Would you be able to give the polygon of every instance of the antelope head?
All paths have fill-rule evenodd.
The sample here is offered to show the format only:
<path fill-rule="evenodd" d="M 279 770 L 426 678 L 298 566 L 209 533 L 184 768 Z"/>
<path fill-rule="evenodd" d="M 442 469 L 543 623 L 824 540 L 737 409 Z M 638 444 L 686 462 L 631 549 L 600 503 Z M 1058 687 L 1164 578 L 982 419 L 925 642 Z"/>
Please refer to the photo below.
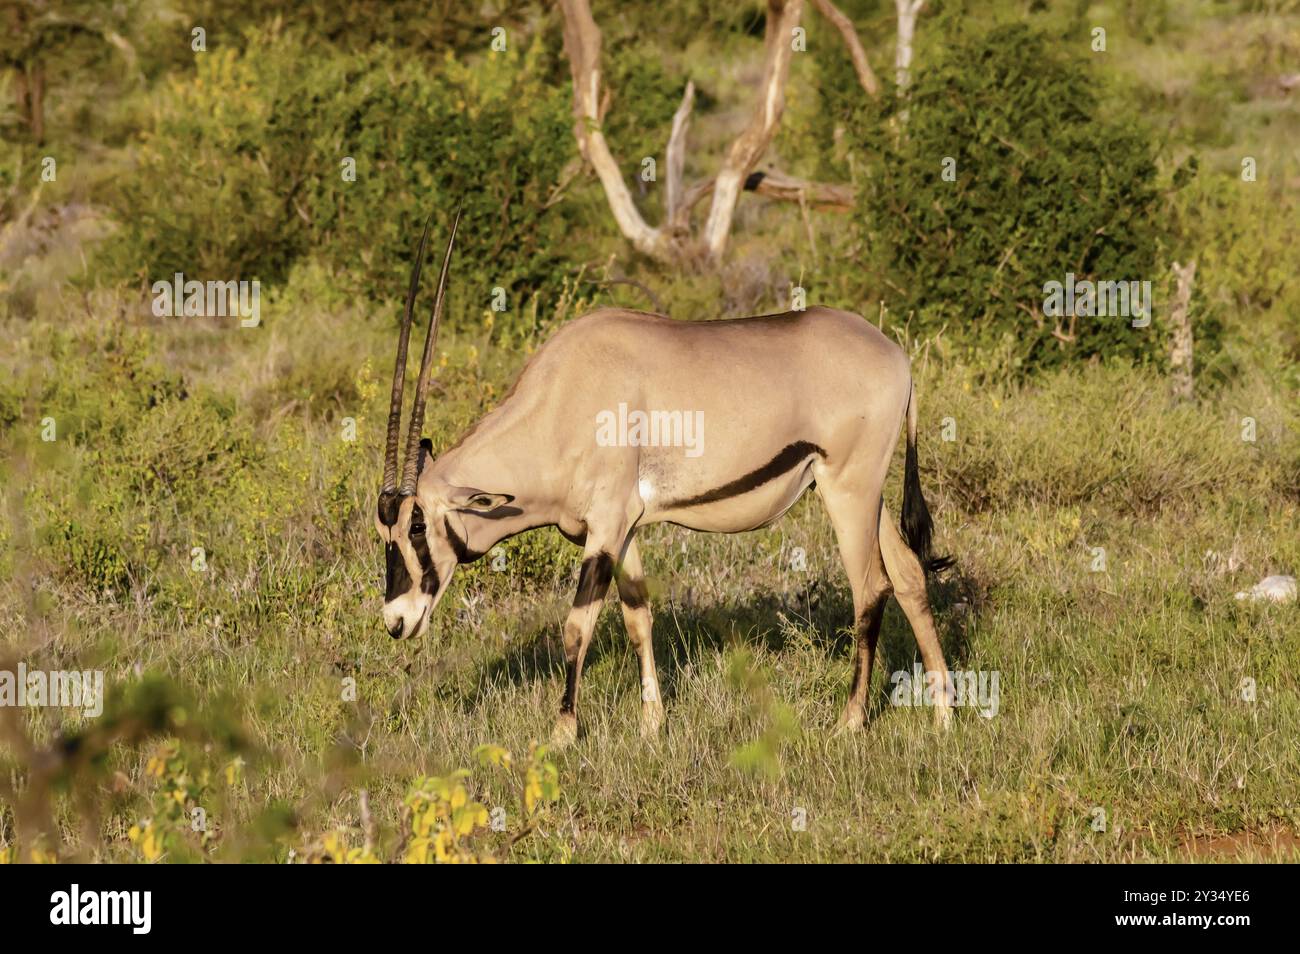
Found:
<path fill-rule="evenodd" d="M 509 502 L 510 497 L 451 485 L 427 468 L 433 444 L 421 434 L 439 321 L 442 313 L 451 254 L 460 218 L 458 211 L 452 226 L 431 313 L 412 409 L 400 479 L 398 458 L 407 353 L 414 306 L 432 217 L 426 223 L 411 276 L 398 343 L 387 430 L 383 480 L 378 500 L 376 527 L 385 548 L 386 580 L 382 619 L 386 630 L 395 639 L 424 634 L 433 610 L 448 586 L 457 565 L 467 557 L 463 533 L 455 529 L 450 516 L 463 512 L 489 512 Z"/>

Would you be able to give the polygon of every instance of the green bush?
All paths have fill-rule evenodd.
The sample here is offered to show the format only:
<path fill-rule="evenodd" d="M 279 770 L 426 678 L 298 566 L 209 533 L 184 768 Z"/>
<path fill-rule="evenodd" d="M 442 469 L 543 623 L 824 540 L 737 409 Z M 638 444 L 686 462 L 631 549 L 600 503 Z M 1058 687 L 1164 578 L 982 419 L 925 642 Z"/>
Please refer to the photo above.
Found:
<path fill-rule="evenodd" d="M 1171 257 L 1181 260 L 1195 259 L 1198 264 L 1193 305 L 1198 368 L 1219 376 L 1221 372 L 1208 357 L 1206 344 L 1214 351 L 1228 330 L 1243 338 L 1275 341 L 1293 364 L 1300 351 L 1300 286 L 1292 279 L 1300 270 L 1300 247 L 1294 240 L 1292 224 L 1300 213 L 1300 203 L 1276 182 L 1242 180 L 1239 168 L 1225 174 L 1205 169 L 1189 162 L 1189 180 L 1170 207 Z"/>
<path fill-rule="evenodd" d="M 861 147 L 873 157 L 861 190 L 858 231 L 867 253 L 870 290 L 917 333 L 943 330 L 976 348 L 1012 348 L 1017 367 L 1045 367 L 1088 355 L 1146 356 L 1159 340 L 1153 329 L 1133 329 L 1125 318 L 1080 318 L 1076 327 L 1043 315 L 1044 284 L 1073 273 L 1077 280 L 1151 280 L 1156 292 L 1159 195 L 1151 139 L 1132 115 L 1104 99 L 1093 67 L 1023 24 L 996 27 L 981 36 L 954 40 L 916 71 L 905 130 L 896 97 L 887 95 L 854 125 Z M 955 181 L 946 181 L 942 174 L 946 158 L 955 160 Z"/>
<path fill-rule="evenodd" d="M 39 418 L 53 418 L 58 440 L 40 446 L 47 456 L 26 490 L 26 510 L 44 557 L 60 568 L 64 577 L 98 594 L 108 591 L 123 594 L 162 565 L 188 569 L 191 547 L 205 543 L 227 524 L 264 526 L 269 517 L 286 511 L 282 500 L 260 511 L 230 513 L 225 504 L 237 489 L 245 499 L 256 499 L 248 485 L 267 484 L 263 467 L 268 452 L 255 442 L 251 424 L 230 397 L 205 390 L 192 394 L 181 376 L 169 368 L 155 337 L 112 323 L 51 332 L 45 345 L 62 373 L 50 374 L 34 368 L 29 383 Z"/>
<path fill-rule="evenodd" d="M 307 50 L 296 35 L 249 36 L 246 49 L 220 48 L 199 56 L 196 74 L 174 78 L 163 95 L 156 125 L 141 138 L 137 169 L 123 181 L 112 200 L 123 231 L 106 249 L 109 275 L 152 282 L 181 271 L 197 279 L 282 281 L 298 259 L 317 258 L 353 293 L 376 298 L 401 296 L 423 220 L 435 212 L 434 249 L 438 248 L 456 206 L 465 203 L 451 306 L 466 295 L 474 311 L 484 306 L 498 285 L 513 299 L 558 279 L 566 229 L 560 210 L 546 201 L 573 151 L 567 90 L 546 83 L 547 52 L 540 43 L 463 63 L 451 55 L 434 65 L 382 49 L 352 55 L 321 47 Z M 355 181 L 345 181 L 345 161 L 355 161 Z"/>

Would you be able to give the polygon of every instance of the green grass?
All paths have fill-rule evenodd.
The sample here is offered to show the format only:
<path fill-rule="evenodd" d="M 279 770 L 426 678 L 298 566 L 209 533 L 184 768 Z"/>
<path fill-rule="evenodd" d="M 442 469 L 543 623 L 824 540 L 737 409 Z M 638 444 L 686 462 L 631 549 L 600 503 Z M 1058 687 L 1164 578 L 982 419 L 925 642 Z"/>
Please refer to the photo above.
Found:
<path fill-rule="evenodd" d="M 603 613 L 584 677 L 579 744 L 555 755 L 563 794 L 510 855 L 548 860 L 730 860 L 1071 861 L 1188 859 L 1192 837 L 1296 830 L 1298 608 L 1240 604 L 1232 596 L 1266 574 L 1300 567 L 1294 407 L 1262 374 L 1190 406 L 1172 406 L 1160 378 L 1135 368 L 1090 366 L 1022 386 L 981 390 L 961 368 L 919 362 L 923 476 L 946 550 L 959 568 L 930 589 L 950 667 L 999 672 L 999 712 L 989 720 L 965 709 L 942 735 L 925 709 L 889 706 L 885 672 L 911 668 L 919 655 L 901 612 L 887 612 L 867 729 L 847 739 L 830 737 L 850 678 L 850 598 L 821 503 L 809 495 L 774 529 L 729 538 L 655 526 L 641 536 L 655 598 L 655 642 L 668 714 L 663 738 L 639 738 L 637 670 L 613 598 Z M 319 331 L 330 319 L 271 318 L 259 333 L 144 331 L 123 367 L 90 317 L 67 312 L 58 364 L 78 368 L 75 395 L 38 366 L 10 441 L 6 541 L 14 582 L 4 589 L 5 649 L 31 665 L 101 665 L 119 691 L 143 673 L 163 676 L 192 698 L 193 713 L 226 712 L 246 733 L 244 781 L 216 795 L 214 858 L 302 856 L 323 831 L 359 828 L 358 791 L 365 788 L 384 838 L 395 838 L 402 795 L 416 776 L 475 766 L 474 748 L 491 741 L 519 752 L 548 737 L 564 682 L 559 633 L 579 554 L 548 529 L 509 542 L 502 572 L 484 561 L 455 580 L 428 638 L 395 645 L 378 624 L 380 556 L 370 523 L 384 396 L 358 365 L 383 361 L 389 342 L 377 333 L 363 347 Z M 119 746 L 77 786 L 101 805 L 95 838 L 87 838 L 75 799 L 55 800 L 65 853 L 115 861 L 137 856 L 125 832 L 150 810 L 149 745 Z M 441 445 L 502 391 L 517 360 L 500 354 L 467 368 L 470 346 L 490 356 L 486 339 L 464 334 L 445 339 L 451 368 L 432 430 Z M 126 563 L 124 577 L 105 576 L 94 549 L 77 564 L 48 525 L 70 520 Z M 42 446 L 30 424 L 70 401 L 85 435 Z M 289 342 L 311 341 L 320 361 L 306 383 L 274 370 Z M 503 780 L 475 771 L 475 791 L 484 805 L 514 804 Z M 184 396 L 126 399 L 177 372 L 187 380 Z M 62 715 L 46 710 L 29 724 L 36 739 L 50 740 Z M 217 771 L 230 754 L 195 745 L 193 760 Z M 1260 420 L 1255 444 L 1240 441 L 1242 407 Z M 22 354 L 39 354 L 50 332 L 32 325 Z M 339 439 L 342 416 L 361 421 L 357 444 Z M 204 545 L 208 570 L 191 570 L 192 543 Z M 13 815 L 1 814 L 0 842 L 15 839 Z M 1228 857 L 1284 856 L 1254 844 Z M 956 441 L 940 440 L 942 418 L 956 419 Z M 1106 548 L 1106 572 L 1093 572 L 1094 547 Z M 1256 702 L 1242 701 L 1244 678 L 1256 681 Z M 346 678 L 356 679 L 357 701 L 342 700 Z M 122 543 L 133 527 L 145 528 L 140 546 Z M 1106 831 L 1092 830 L 1096 808 L 1105 810 Z M 804 549 L 806 570 L 793 569 L 794 547 Z"/>
<path fill-rule="evenodd" d="M 393 858 L 415 779 L 469 768 L 471 797 L 509 812 L 507 831 L 476 836 L 481 850 L 516 861 L 1077 861 L 1296 860 L 1300 847 L 1300 605 L 1251 605 L 1233 597 L 1270 573 L 1300 574 L 1300 385 L 1294 253 L 1296 99 L 1276 86 L 1298 46 L 1295 13 L 1236 15 L 1233 4 L 1177 0 L 1150 44 L 1130 32 L 1118 8 L 1095 4 L 1088 18 L 1109 28 L 1112 68 L 1169 138 L 1164 163 L 1199 153 L 1205 192 L 1170 233 L 1200 257 L 1193 316 L 1214 335 L 1198 352 L 1197 401 L 1176 405 L 1158 369 L 1097 361 L 1030 378 L 1011 367 L 1012 348 L 967 355 L 956 329 L 911 343 L 920 401 L 922 481 L 937 523 L 938 547 L 959 562 L 930 592 L 949 666 L 999 673 L 998 714 L 958 710 L 951 732 L 938 733 L 928 710 L 889 705 L 888 673 L 911 669 L 919 653 L 898 607 L 887 610 L 866 729 L 845 739 L 830 736 L 850 684 L 851 602 L 830 527 L 814 495 L 769 530 L 727 538 L 656 526 L 642 532 L 667 720 L 661 739 L 640 739 L 637 667 L 612 595 L 587 658 L 577 745 L 552 755 L 562 794 L 528 822 L 518 816 L 518 776 L 479 764 L 478 745 L 504 744 L 522 766 L 531 743 L 548 740 L 564 684 L 559 628 L 573 593 L 580 552 L 546 529 L 505 543 L 503 571 L 485 561 L 458 574 L 424 641 L 394 644 L 379 624 L 383 560 L 372 525 L 397 304 L 372 305 L 318 248 L 262 293 L 262 327 L 246 332 L 231 321 L 152 318 L 145 292 L 96 279 L 95 251 L 127 251 L 108 198 L 139 173 L 139 134 L 150 129 L 170 79 L 188 74 L 187 52 L 143 82 L 111 70 L 51 87 L 49 148 L 7 141 L 0 170 L 0 207 L 33 217 L 0 234 L 0 667 L 103 668 L 111 699 L 104 719 L 84 721 L 61 710 L 0 710 L 0 862 L 42 846 L 64 860 L 141 860 L 130 830 L 146 818 L 172 819 L 167 860 L 315 860 L 331 831 L 357 846 L 372 823 L 380 855 Z M 476 313 L 469 271 L 456 272 L 426 432 L 443 448 L 495 403 L 547 330 L 598 304 L 652 307 L 642 289 L 590 280 L 634 279 L 682 318 L 778 311 L 794 282 L 809 288 L 809 302 L 859 309 L 897 335 L 911 320 L 861 290 L 864 264 L 847 218 L 743 197 L 728 260 L 718 269 L 664 269 L 630 256 L 590 175 L 576 178 L 565 195 L 567 274 L 490 326 Z M 711 173 L 743 120 L 758 47 L 732 20 L 681 15 L 691 46 L 642 50 L 644 73 L 693 78 L 714 100 L 699 102 L 687 161 L 690 175 Z M 774 166 L 827 179 L 811 57 L 796 63 Z M 892 62 L 892 11 L 858 21 L 877 70 Z M 639 18 L 605 13 L 609 56 L 640 42 Z M 666 137 L 629 119 L 615 150 L 625 163 Z M 58 183 L 36 185 L 34 155 L 59 155 Z M 922 17 L 917 62 L 948 39 Z M 239 228 L 195 192 L 196 220 Z M 632 117 L 630 78 L 614 97 L 614 116 Z M 184 825 L 197 806 L 209 815 L 206 840 Z M 1239 181 L 1243 155 L 1259 160 L 1259 182 Z M 897 518 L 899 465 L 886 493 Z M 59 439 L 40 440 L 48 416 Z"/>

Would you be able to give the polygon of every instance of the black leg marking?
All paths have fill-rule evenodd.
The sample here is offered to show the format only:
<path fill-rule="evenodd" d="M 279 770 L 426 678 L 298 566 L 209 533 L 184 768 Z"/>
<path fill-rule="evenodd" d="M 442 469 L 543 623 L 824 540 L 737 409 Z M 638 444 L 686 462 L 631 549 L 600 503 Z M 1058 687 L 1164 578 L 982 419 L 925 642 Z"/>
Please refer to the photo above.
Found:
<path fill-rule="evenodd" d="M 636 610 L 648 605 L 648 590 L 644 580 L 621 578 L 619 584 L 619 595 L 622 603 L 627 609 Z"/>
<path fill-rule="evenodd" d="M 566 686 L 560 710 L 562 714 L 574 714 L 575 708 L 578 673 L 577 659 L 566 662 Z"/>
<path fill-rule="evenodd" d="M 614 561 L 610 554 L 602 552 L 585 560 L 581 567 L 577 591 L 573 605 L 575 610 L 600 602 L 606 594 L 613 575 Z M 566 687 L 561 706 L 561 714 L 572 714 L 575 710 L 577 688 L 584 647 L 579 639 L 574 646 L 570 644 L 568 628 L 570 624 L 566 622 L 565 644 L 566 658 Z"/>
<path fill-rule="evenodd" d="M 603 552 L 585 560 L 581 568 L 576 596 L 574 602 L 574 608 L 581 608 L 604 599 L 612 578 L 613 568 L 613 558 L 608 554 Z"/>

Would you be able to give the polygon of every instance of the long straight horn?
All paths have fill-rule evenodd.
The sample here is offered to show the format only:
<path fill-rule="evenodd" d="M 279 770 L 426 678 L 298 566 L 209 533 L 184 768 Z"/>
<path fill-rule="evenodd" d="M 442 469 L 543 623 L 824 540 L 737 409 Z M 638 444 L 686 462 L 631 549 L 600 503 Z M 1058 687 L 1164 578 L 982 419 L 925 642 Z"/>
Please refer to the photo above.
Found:
<path fill-rule="evenodd" d="M 418 468 L 419 445 L 431 370 L 432 359 L 440 318 L 442 313 L 451 257 L 462 211 L 458 209 L 454 218 L 442 266 L 424 347 L 412 413 L 400 492 L 406 494 L 415 493 Z"/>
<path fill-rule="evenodd" d="M 425 225 L 411 275 L 400 332 L 392 388 L 388 421 L 382 491 L 391 492 L 397 489 L 398 454 L 400 435 L 401 411 L 404 393 L 404 383 L 410 330 L 412 323 L 414 303 L 417 293 L 428 238 L 433 217 L 431 212 Z"/>

